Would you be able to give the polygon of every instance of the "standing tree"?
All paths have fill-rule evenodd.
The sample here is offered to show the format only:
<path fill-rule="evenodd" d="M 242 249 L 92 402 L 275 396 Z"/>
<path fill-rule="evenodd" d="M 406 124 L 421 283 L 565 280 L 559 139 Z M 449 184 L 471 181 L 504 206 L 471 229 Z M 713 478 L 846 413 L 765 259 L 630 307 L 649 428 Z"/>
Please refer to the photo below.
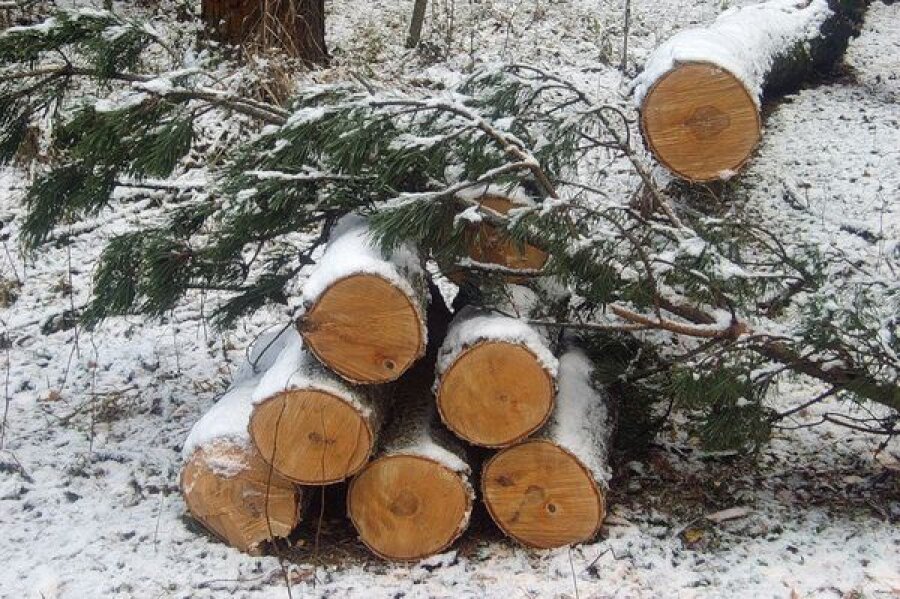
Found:
<path fill-rule="evenodd" d="M 230 44 L 262 49 L 277 48 L 309 64 L 325 64 L 328 58 L 325 36 L 325 13 L 324 0 L 202 0 L 202 17 L 218 39 Z"/>

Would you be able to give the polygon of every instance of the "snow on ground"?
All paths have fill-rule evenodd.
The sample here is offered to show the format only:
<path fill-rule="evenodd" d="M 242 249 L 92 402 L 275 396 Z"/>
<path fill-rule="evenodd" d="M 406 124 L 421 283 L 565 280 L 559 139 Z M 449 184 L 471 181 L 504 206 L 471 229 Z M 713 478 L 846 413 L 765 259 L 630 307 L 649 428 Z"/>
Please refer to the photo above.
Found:
<path fill-rule="evenodd" d="M 52 244 L 26 261 L 19 251 L 17 236 L 23 174 L 10 170 L 0 173 L 0 326 L 0 376 L 9 413 L 0 459 L 0 597 L 285 597 L 287 593 L 277 559 L 246 557 L 203 534 L 187 517 L 177 486 L 181 446 L 191 426 L 224 390 L 254 337 L 285 322 L 286 310 L 264 309 L 229 333 L 206 328 L 201 317 L 216 298 L 193 298 L 162 322 L 131 318 L 112 319 L 94 332 L 73 328 L 65 310 L 87 301 L 91 269 L 105 237 L 155 218 L 160 209 L 156 195 L 136 196 L 125 207 L 74 231 L 70 249 Z M 611 516 L 596 543 L 557 551 L 531 552 L 508 543 L 481 516 L 454 551 L 411 566 L 388 565 L 368 557 L 345 524 L 329 520 L 321 551 L 314 550 L 310 532 L 292 556 L 293 597 L 718 597 L 896 597 L 900 592 L 900 449 L 896 442 L 876 455 L 880 439 L 825 425 L 780 432 L 760 456 L 707 455 L 679 434 L 664 437 L 646 459 L 625 465 L 612 481 Z M 897 194 L 900 189 L 900 80 L 897 71 L 900 42 L 900 4 L 874 3 L 864 37 L 854 42 L 849 55 L 854 77 L 804 91 L 779 104 L 768 117 L 760 154 L 741 179 L 744 206 L 773 227 L 797 238 L 814 235 L 872 269 L 887 268 L 882 256 L 900 240 Z M 314 78 L 338 79 L 353 71 L 410 85 L 444 86 L 460 78 L 475 62 L 506 59 L 542 63 L 594 88 L 601 96 L 620 93 L 625 80 L 607 63 L 618 63 L 621 44 L 621 3 L 613 0 L 433 2 L 426 37 L 434 56 L 412 58 L 401 49 L 409 3 L 336 0 L 330 3 L 330 40 L 337 64 Z M 657 1 L 635 0 L 629 66 L 633 71 L 654 46 L 678 29 L 712 20 L 730 2 L 667 2 L 664 16 Z M 788 380 L 772 391 L 772 406 L 788 408 L 820 391 L 816 386 Z M 847 411 L 848 407 L 830 402 L 798 415 L 797 424 L 812 421 L 821 410 Z"/>

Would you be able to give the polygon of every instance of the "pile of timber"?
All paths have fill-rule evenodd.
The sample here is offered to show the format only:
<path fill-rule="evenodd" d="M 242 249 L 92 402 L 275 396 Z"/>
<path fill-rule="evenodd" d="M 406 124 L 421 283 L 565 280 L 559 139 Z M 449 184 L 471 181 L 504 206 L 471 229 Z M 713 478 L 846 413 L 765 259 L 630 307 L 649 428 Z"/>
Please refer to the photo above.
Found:
<path fill-rule="evenodd" d="M 478 492 L 491 517 L 506 534 L 528 547 L 551 548 L 587 541 L 597 534 L 604 517 L 610 423 L 607 396 L 591 382 L 592 364 L 579 349 L 560 349 L 560 343 L 527 323 L 540 304 L 537 294 L 512 273 L 497 311 L 466 305 L 452 314 L 428 276 L 416 248 L 401 247 L 386 255 L 377 247 L 363 218 L 347 217 L 336 226 L 323 255 L 303 289 L 303 310 L 295 325 L 258 339 L 228 391 L 194 426 L 185 443 L 181 485 L 189 512 L 215 535 L 236 548 L 256 554 L 294 532 L 308 508 L 309 487 L 348 482 L 346 513 L 365 545 L 376 555 L 388 560 L 415 560 L 446 550 L 467 529 Z M 498 233 L 484 229 L 472 232 L 471 257 L 516 270 L 530 249 L 510 246 L 489 256 L 484 247 L 504 245 L 488 238 Z M 494 450 L 482 467 L 476 460 L 475 446 Z M 485 195 L 492 207 L 510 207 L 513 200 Z"/>

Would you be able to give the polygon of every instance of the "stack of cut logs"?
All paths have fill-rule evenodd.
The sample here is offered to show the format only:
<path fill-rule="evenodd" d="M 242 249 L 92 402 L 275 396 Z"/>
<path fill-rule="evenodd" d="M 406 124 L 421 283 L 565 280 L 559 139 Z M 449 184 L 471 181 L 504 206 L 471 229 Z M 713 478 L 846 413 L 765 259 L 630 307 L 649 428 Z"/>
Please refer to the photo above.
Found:
<path fill-rule="evenodd" d="M 385 559 L 414 560 L 445 550 L 466 530 L 475 499 L 472 476 L 480 470 L 482 498 L 498 527 L 528 547 L 550 548 L 588 540 L 596 534 L 605 515 L 609 421 L 605 393 L 591 386 L 592 365 L 580 350 L 570 347 L 558 352 L 556 344 L 522 318 L 536 310 L 536 295 L 526 287 L 508 283 L 509 299 L 499 313 L 467 306 L 451 315 L 413 248 L 401 247 L 386 256 L 374 245 L 365 220 L 350 216 L 338 224 L 319 263 L 304 285 L 302 315 L 293 326 L 259 339 L 229 390 L 193 428 L 184 446 L 183 493 L 192 515 L 217 535 L 242 551 L 258 551 L 264 543 L 290 534 L 304 514 L 309 487 L 349 481 L 347 511 L 364 544 Z M 478 225 L 471 254 L 511 268 L 538 268 L 547 256 L 502 242 L 485 225 Z M 483 465 L 474 463 L 472 446 L 499 449 Z M 511 205 L 512 200 L 485 195 L 485 203 Z"/>

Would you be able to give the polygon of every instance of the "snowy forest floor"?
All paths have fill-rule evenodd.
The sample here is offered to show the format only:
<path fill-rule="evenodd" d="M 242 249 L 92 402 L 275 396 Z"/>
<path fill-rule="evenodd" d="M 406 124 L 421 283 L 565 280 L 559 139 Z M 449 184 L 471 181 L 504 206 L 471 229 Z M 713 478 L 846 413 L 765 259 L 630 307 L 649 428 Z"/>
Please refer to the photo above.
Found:
<path fill-rule="evenodd" d="M 91 333 L 73 326 L 70 311 L 88 300 L 92 268 L 104 239 L 160 212 L 159 196 L 141 196 L 67 235 L 74 243 L 53 245 L 29 258 L 19 253 L 18 231 L 24 175 L 13 169 L 0 172 L 0 325 L 0 377 L 8 410 L 0 459 L 0 594 L 4 597 L 276 597 L 287 595 L 278 559 L 246 557 L 206 535 L 188 518 L 177 486 L 181 445 L 190 427 L 224 388 L 250 342 L 262 331 L 284 322 L 285 313 L 266 308 L 227 333 L 206 327 L 202 301 L 187 302 L 162 322 L 118 317 Z M 553 551 L 531 552 L 504 540 L 482 511 L 476 512 L 473 527 L 452 552 L 412 565 L 389 565 L 370 557 L 332 506 L 326 512 L 316 544 L 317 514 L 308 517 L 289 565 L 294 597 L 683 597 L 706 596 L 783 597 L 900 597 L 900 443 L 878 450 L 881 439 L 827 424 L 779 431 L 760 455 L 710 454 L 700 451 L 674 421 L 646 456 L 622 464 L 613 482 L 610 517 L 595 543 Z M 807 88 L 770 109 L 759 154 L 741 178 L 733 199 L 781 234 L 821 240 L 822 246 L 881 272 L 885 252 L 895 251 L 900 235 L 900 3 L 871 7 L 864 34 L 852 43 L 843 77 Z M 358 71 L 384 82 L 437 87 L 458 80 L 475 62 L 501 60 L 537 62 L 612 94 L 621 93 L 625 81 L 617 69 L 621 45 L 621 3 L 604 0 L 433 2 L 426 39 L 435 56 L 413 58 L 400 47 L 409 10 L 408 2 L 334 0 L 329 3 L 329 41 L 336 65 L 309 77 L 336 81 Z M 650 50 L 678 28 L 711 21 L 728 2 L 658 2 L 635 1 L 628 68 L 633 72 Z M 769 403 L 778 410 L 794 406 L 822 391 L 805 381 L 786 380 L 772 390 Z M 798 414 L 793 425 L 815 422 L 821 412 L 861 410 L 830 401 Z M 340 486 L 326 489 L 328 506 L 343 505 Z"/>

